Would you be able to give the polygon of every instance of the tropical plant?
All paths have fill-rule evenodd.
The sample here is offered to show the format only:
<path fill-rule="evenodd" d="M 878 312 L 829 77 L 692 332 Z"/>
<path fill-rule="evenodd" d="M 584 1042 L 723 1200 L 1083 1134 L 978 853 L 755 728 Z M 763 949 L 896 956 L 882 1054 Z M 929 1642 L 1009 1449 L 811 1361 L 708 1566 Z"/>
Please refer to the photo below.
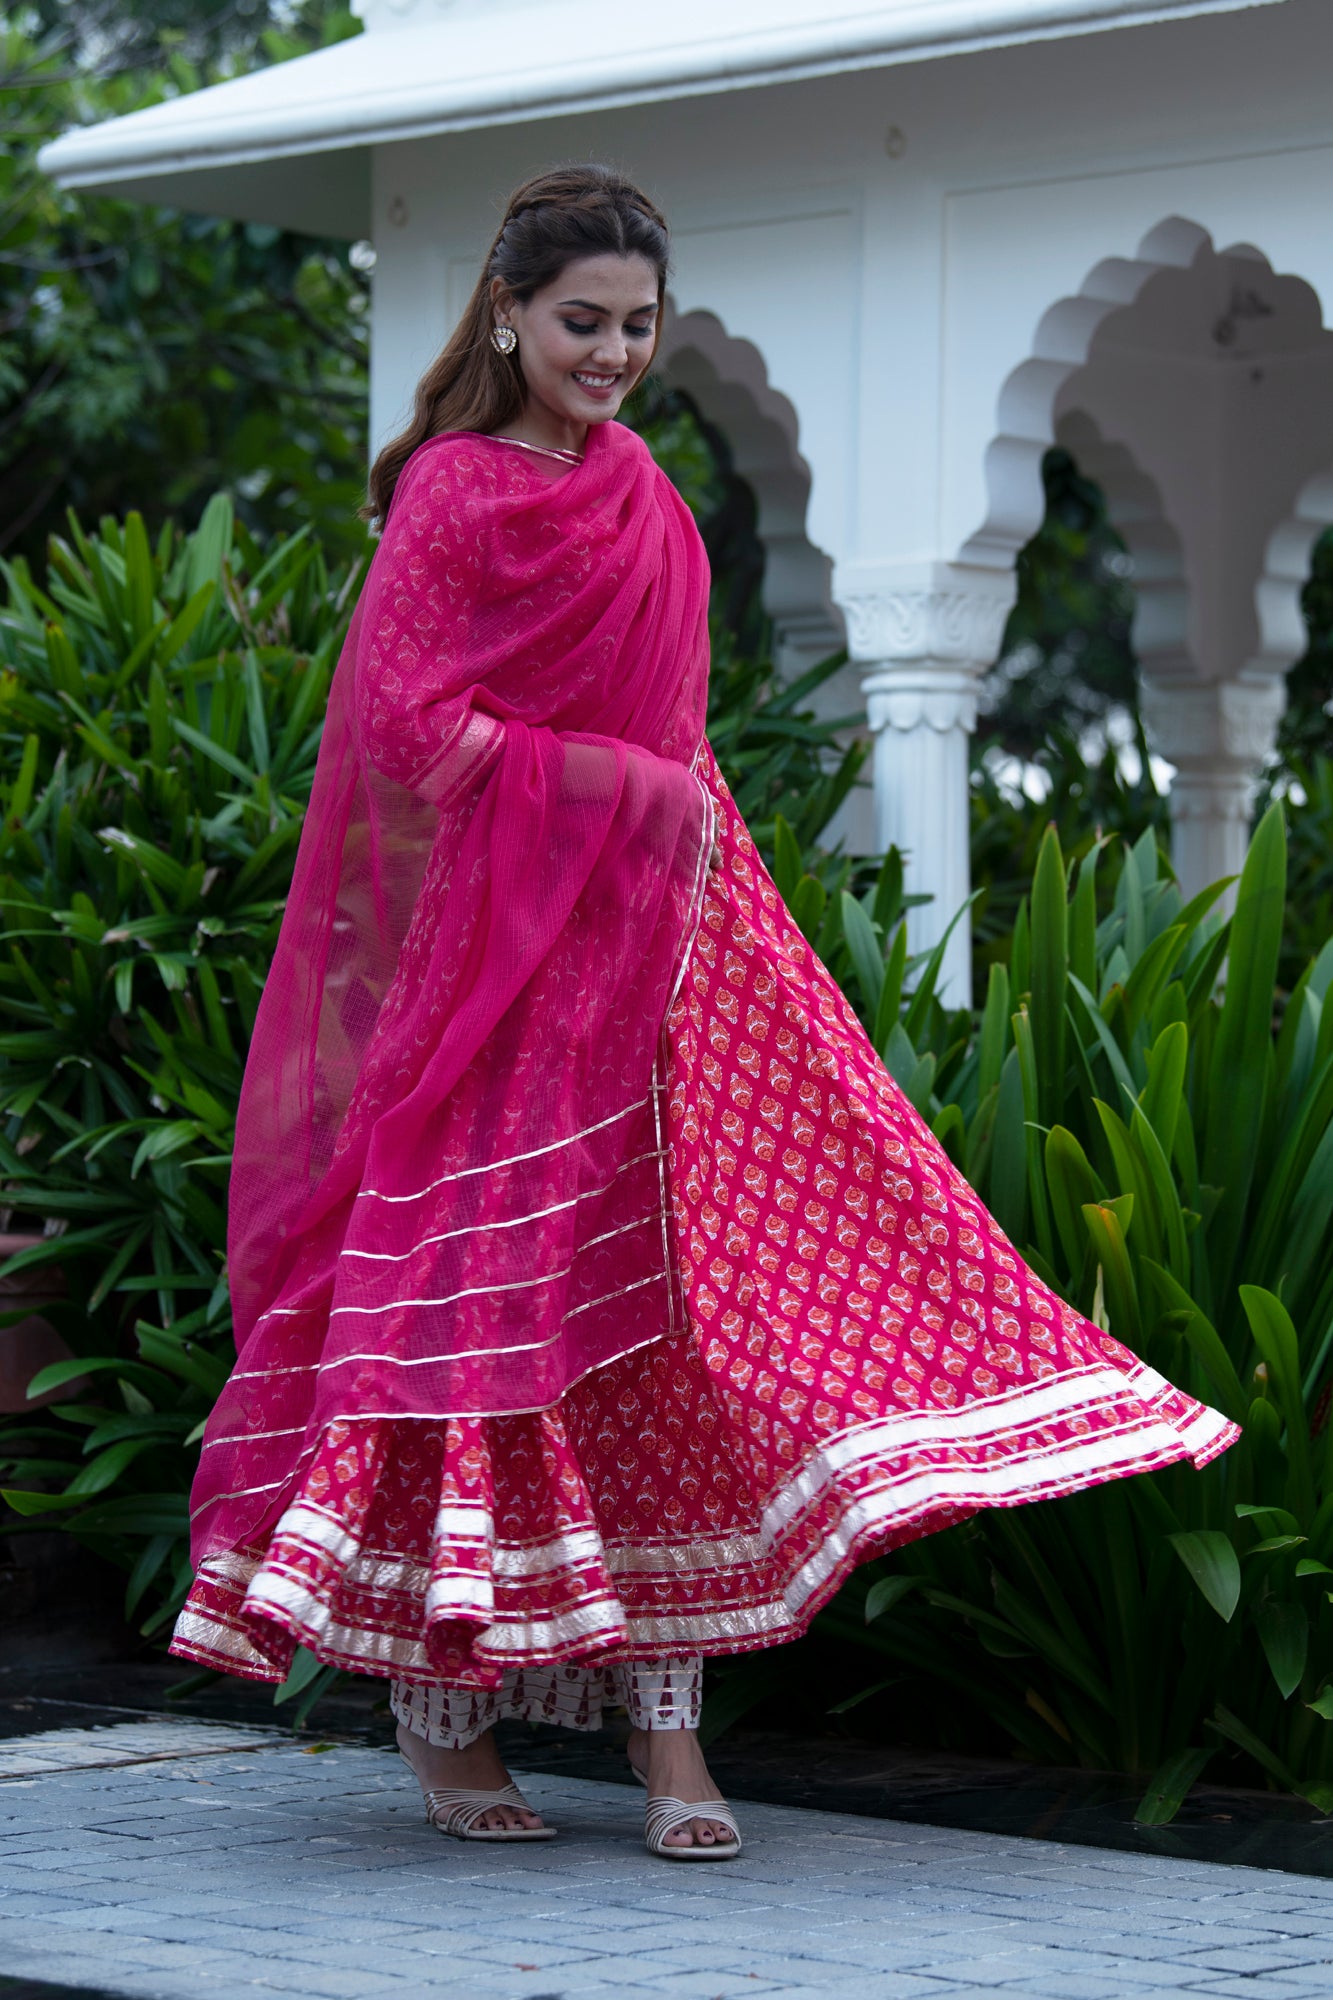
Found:
<path fill-rule="evenodd" d="M 203 1422 L 232 1361 L 231 1324 L 224 1271 L 226 1178 L 244 1056 L 290 877 L 334 661 L 365 560 L 332 574 L 309 531 L 260 548 L 217 495 L 191 535 L 166 528 L 152 545 L 139 515 L 53 540 L 42 586 L 21 561 L 0 568 L 8 591 L 0 621 L 0 1077 L 0 1202 L 18 1224 L 60 1231 L 9 1260 L 6 1271 L 59 1262 L 70 1297 L 50 1309 L 73 1353 L 38 1376 L 33 1393 L 84 1382 L 76 1396 L 0 1425 L 0 1462 L 11 1508 L 35 1526 L 57 1523 L 128 1573 L 126 1608 L 151 1636 L 171 1620 L 187 1585 L 186 1502 Z M 713 686 L 718 752 L 740 797 L 771 834 L 780 806 L 812 825 L 834 808 L 856 774 L 856 752 L 824 769 L 825 733 L 801 707 L 803 695 L 837 659 L 793 687 L 780 686 L 770 664 L 726 657 Z M 289 1692 L 306 1700 L 322 1690 L 303 1660 Z"/>
<path fill-rule="evenodd" d="M 1307 964 L 1275 1025 L 1274 994 L 1283 927 L 1286 851 L 1281 808 L 1273 807 L 1255 833 L 1230 920 L 1217 915 L 1222 883 L 1184 904 L 1149 831 L 1123 852 L 1110 906 L 1098 911 L 1099 842 L 1070 870 L 1054 828 L 1045 832 L 1005 963 L 993 964 L 981 1015 L 944 1009 L 934 991 L 940 955 L 914 967 L 884 884 L 838 905 L 853 994 L 885 1063 L 1035 1269 L 1075 1306 L 1108 1325 L 1151 1366 L 1242 1425 L 1241 1441 L 1201 1474 L 1187 1467 L 1105 1485 L 1057 1504 L 987 1514 L 859 1572 L 822 1620 L 822 1630 L 980 1708 L 1024 1755 L 1153 1775 L 1139 1816 L 1165 1821 L 1221 1741 L 1237 1747 L 1277 1784 L 1333 1809 L 1333 1431 L 1327 1423 L 1333 1320 L 1333 941 Z M 781 882 L 796 913 L 817 901 L 811 877 Z"/>
<path fill-rule="evenodd" d="M 1277 772 L 1267 795 L 1282 798 L 1288 812 L 1289 844 L 1287 910 L 1279 980 L 1284 990 L 1292 989 L 1303 967 L 1333 933 L 1333 756 L 1317 753 L 1305 761 L 1293 757 Z"/>
<path fill-rule="evenodd" d="M 0 1178 L 10 1213 L 60 1232 L 10 1259 L 7 1270 L 59 1261 L 70 1289 L 66 1304 L 52 1309 L 75 1357 L 43 1371 L 36 1390 L 84 1382 L 77 1396 L 11 1421 L 0 1435 L 14 1510 L 37 1524 L 55 1521 L 127 1572 L 126 1613 L 153 1604 L 147 1632 L 167 1621 L 187 1582 L 186 1501 L 203 1420 L 231 1364 L 230 1321 L 224 1275 L 226 1174 L 244 1053 L 280 917 L 313 770 L 332 666 L 361 564 L 333 576 L 309 532 L 257 547 L 220 496 L 188 537 L 166 528 L 152 546 L 139 515 L 53 541 L 44 588 L 20 562 L 3 568 L 8 597 L 0 618 L 0 807 Z"/>
<path fill-rule="evenodd" d="M 1114 1484 L 1051 1508 L 988 1516 L 859 1575 L 821 1622 L 850 1660 L 862 1653 L 978 1703 L 1025 1753 L 1159 1773 L 1149 1813 L 1162 1818 L 1217 1736 L 1243 1747 L 1274 1779 L 1322 1800 L 1329 1782 L 1330 1638 L 1323 1565 L 1333 1562 L 1326 1393 L 1333 1312 L 1333 946 L 1307 966 L 1273 1026 L 1286 848 L 1278 811 L 1258 831 L 1229 924 L 1209 894 L 1184 907 L 1149 827 L 1132 845 L 1088 838 L 1069 793 L 1075 865 L 1048 829 L 979 1016 L 937 998 L 940 955 L 908 957 L 900 857 L 860 867 L 808 845 L 817 810 L 794 833 L 782 809 L 823 784 L 822 805 L 837 795 L 798 703 L 766 666 L 721 654 L 711 727 L 731 783 L 758 825 L 771 813 L 771 863 L 796 917 L 856 1002 L 887 1065 L 1039 1271 L 1085 1312 L 1101 1313 L 1151 1364 L 1244 1423 L 1244 1440 L 1213 1467 Z M 0 628 L 0 914 L 6 958 L 0 965 L 0 1172 L 12 1212 L 62 1230 L 8 1266 L 60 1261 L 71 1289 L 59 1319 L 74 1354 L 36 1386 L 84 1384 L 70 1400 L 13 1420 L 0 1437 L 13 1504 L 33 1526 L 60 1523 L 127 1573 L 127 1602 L 151 1635 L 169 1623 L 185 1587 L 184 1507 L 202 1423 L 231 1357 L 223 1258 L 225 1176 L 244 1049 L 287 886 L 332 663 L 360 567 L 332 576 L 308 534 L 259 548 L 218 498 L 195 533 L 149 539 L 138 516 L 55 542 L 45 584 L 11 564 Z M 317 1662 L 301 1657 L 286 1692 L 303 1712 L 327 1682 Z"/>
<path fill-rule="evenodd" d="M 1040 846 L 1048 825 L 1056 827 L 1066 859 L 1078 861 L 1107 834 L 1132 847 L 1150 828 L 1164 845 L 1169 833 L 1168 798 L 1156 785 L 1141 723 L 1134 723 L 1138 776 L 1129 779 L 1119 750 L 1109 745 L 1091 761 L 1069 729 L 1054 728 L 1035 749 L 1026 774 L 1046 787 L 1038 803 L 1000 775 L 1005 759 L 1000 738 L 980 742 L 974 755 L 970 791 L 970 866 L 975 898 L 972 915 L 974 991 L 985 992 L 991 963 L 1005 962 L 1020 908 L 1031 887 Z"/>
<path fill-rule="evenodd" d="M 369 252 L 271 227 L 59 191 L 36 165 L 40 146 L 71 126 L 127 114 L 238 71 L 276 62 L 358 31 L 359 23 L 339 0 L 243 5 L 191 0 L 33 0 L 0 13 L 0 550 L 38 558 L 71 500 L 86 520 L 139 503 L 155 529 L 168 514 L 193 526 L 213 491 L 225 487 L 256 533 L 313 523 L 344 562 L 354 556 L 365 467 Z"/>

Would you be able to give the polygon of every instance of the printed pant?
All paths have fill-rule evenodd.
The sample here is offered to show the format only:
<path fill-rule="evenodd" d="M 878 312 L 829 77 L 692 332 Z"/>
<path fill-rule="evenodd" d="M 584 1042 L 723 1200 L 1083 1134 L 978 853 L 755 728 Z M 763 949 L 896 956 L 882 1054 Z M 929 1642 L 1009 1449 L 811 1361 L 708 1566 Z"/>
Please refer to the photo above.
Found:
<path fill-rule="evenodd" d="M 624 1704 L 634 1728 L 651 1729 L 697 1729 L 700 1717 L 702 1656 L 694 1654 L 589 1667 L 570 1663 L 516 1667 L 507 1671 L 500 1689 L 413 1685 L 395 1679 L 390 1686 L 390 1712 L 412 1733 L 441 1748 L 467 1748 L 498 1720 L 513 1717 L 575 1729 L 600 1728 L 603 1707 Z"/>

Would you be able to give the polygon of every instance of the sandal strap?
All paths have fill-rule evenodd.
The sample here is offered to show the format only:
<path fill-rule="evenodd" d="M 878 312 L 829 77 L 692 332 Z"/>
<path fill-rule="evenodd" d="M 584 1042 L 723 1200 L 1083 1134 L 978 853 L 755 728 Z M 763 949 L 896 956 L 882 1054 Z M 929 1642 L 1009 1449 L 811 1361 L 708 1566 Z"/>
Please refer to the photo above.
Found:
<path fill-rule="evenodd" d="M 427 1821 L 447 1833 L 459 1835 L 468 1833 L 488 1810 L 501 1806 L 527 1811 L 534 1811 L 513 1782 L 498 1790 L 475 1790 L 442 1787 L 423 1792 Z"/>
<path fill-rule="evenodd" d="M 740 1845 L 740 1831 L 734 1815 L 726 1801 L 712 1800 L 689 1803 L 669 1795 L 648 1798 L 645 1810 L 645 1841 L 650 1852 L 656 1855 L 664 1853 L 666 1836 L 691 1819 L 698 1818 L 718 1821 L 728 1828 L 736 1844 Z M 731 1842 L 718 1842 L 718 1847 L 729 1847 Z"/>

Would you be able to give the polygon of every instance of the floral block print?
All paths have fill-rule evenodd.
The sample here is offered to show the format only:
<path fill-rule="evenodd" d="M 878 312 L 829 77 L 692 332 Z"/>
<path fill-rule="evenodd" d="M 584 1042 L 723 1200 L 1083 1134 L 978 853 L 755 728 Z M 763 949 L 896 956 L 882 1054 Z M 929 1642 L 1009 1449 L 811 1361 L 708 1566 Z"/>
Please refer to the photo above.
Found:
<path fill-rule="evenodd" d="M 523 1664 L 584 1663 L 760 1648 L 799 1636 L 856 1565 L 985 1509 L 1037 1501 L 1188 1459 L 1201 1467 L 1235 1438 L 1235 1427 L 1167 1382 L 1036 1279 L 884 1069 L 845 998 L 793 924 L 706 749 L 699 772 L 713 798 L 722 867 L 712 875 L 665 1027 L 668 1189 L 685 1330 L 642 1328 L 641 1343 L 578 1381 L 554 1407 L 526 1414 L 424 1420 L 347 1418 L 329 1427 L 268 1536 L 202 1566 L 172 1650 L 233 1673 L 280 1680 L 298 1640 L 327 1660 L 414 1684 L 497 1689 Z"/>

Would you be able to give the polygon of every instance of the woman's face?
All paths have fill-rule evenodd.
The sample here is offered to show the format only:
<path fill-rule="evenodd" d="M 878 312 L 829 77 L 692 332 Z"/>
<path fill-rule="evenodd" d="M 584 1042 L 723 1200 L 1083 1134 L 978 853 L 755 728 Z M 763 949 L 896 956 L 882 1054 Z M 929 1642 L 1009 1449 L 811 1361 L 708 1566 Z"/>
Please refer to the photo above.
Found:
<path fill-rule="evenodd" d="M 610 420 L 643 374 L 652 355 L 658 314 L 657 275 L 653 265 L 641 255 L 602 254 L 573 260 L 556 279 L 524 304 L 511 299 L 497 283 L 493 296 L 495 323 L 512 325 L 518 337 L 517 355 L 526 387 L 530 415 L 539 405 L 562 426 L 598 424 Z"/>

